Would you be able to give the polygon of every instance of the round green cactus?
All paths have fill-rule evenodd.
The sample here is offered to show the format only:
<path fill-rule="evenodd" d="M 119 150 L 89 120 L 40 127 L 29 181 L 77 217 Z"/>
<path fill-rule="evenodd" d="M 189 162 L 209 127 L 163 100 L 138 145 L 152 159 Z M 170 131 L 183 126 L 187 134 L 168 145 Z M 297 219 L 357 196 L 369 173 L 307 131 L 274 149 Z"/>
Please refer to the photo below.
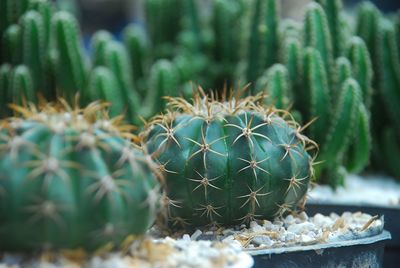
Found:
<path fill-rule="evenodd" d="M 191 227 L 210 224 L 229 225 L 245 223 L 255 219 L 272 219 L 296 208 L 305 198 L 310 179 L 313 175 L 312 158 L 307 151 L 317 145 L 301 133 L 302 129 L 292 118 L 288 112 L 270 107 L 266 108 L 260 105 L 264 97 L 260 95 L 240 99 L 238 94 L 220 102 L 206 96 L 200 91 L 190 103 L 181 98 L 169 98 L 170 109 L 166 114 L 158 116 L 148 123 L 147 131 L 143 132 L 142 137 L 154 159 L 158 162 L 160 170 L 164 172 L 166 195 L 164 202 L 167 207 L 165 211 L 169 226 L 180 225 Z"/>
<path fill-rule="evenodd" d="M 43 248 L 74 248 L 81 247 L 91 251 L 106 245 L 116 246 L 132 235 L 143 234 L 154 221 L 159 206 L 160 190 L 156 174 L 152 172 L 155 166 L 144 151 L 131 143 L 130 127 L 121 124 L 122 117 L 109 118 L 103 104 L 95 103 L 91 104 L 84 109 L 72 108 L 61 103 L 57 105 L 46 104 L 41 107 L 13 107 L 22 116 L 3 120 L 0 124 L 0 250 L 22 251 Z"/>

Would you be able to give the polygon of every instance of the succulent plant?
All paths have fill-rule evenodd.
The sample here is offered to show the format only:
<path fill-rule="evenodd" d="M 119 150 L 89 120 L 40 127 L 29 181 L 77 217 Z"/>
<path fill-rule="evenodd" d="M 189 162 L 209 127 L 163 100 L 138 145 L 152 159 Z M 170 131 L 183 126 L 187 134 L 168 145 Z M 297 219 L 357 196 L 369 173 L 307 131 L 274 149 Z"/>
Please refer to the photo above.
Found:
<path fill-rule="evenodd" d="M 210 224 L 233 225 L 261 218 L 270 219 L 276 216 L 280 216 L 293 209 L 304 199 L 310 179 L 313 175 L 312 158 L 308 152 L 315 144 L 301 133 L 302 128 L 294 121 L 286 111 L 260 105 L 263 100 L 263 95 L 240 98 L 240 93 L 231 94 L 229 98 L 220 102 L 199 91 L 191 104 L 182 98 L 169 98 L 170 111 L 154 118 L 147 124 L 147 129 L 142 135 L 151 153 L 165 175 L 165 184 L 167 195 L 164 201 L 167 206 L 166 214 L 169 225 L 198 226 Z"/>
<path fill-rule="evenodd" d="M 57 104 L 44 103 L 40 108 L 30 105 L 26 107 L 14 106 L 15 112 L 21 115 L 0 122 L 0 250 L 14 251 L 35 250 L 42 248 L 84 248 L 88 250 L 95 250 L 105 245 L 117 246 L 129 236 L 143 234 L 153 222 L 159 205 L 160 189 L 155 173 L 150 172 L 155 168 L 144 150 L 131 144 L 130 126 L 122 124 L 122 117 L 108 118 L 104 104 L 93 103 L 82 109 L 68 106 L 64 100 Z"/>

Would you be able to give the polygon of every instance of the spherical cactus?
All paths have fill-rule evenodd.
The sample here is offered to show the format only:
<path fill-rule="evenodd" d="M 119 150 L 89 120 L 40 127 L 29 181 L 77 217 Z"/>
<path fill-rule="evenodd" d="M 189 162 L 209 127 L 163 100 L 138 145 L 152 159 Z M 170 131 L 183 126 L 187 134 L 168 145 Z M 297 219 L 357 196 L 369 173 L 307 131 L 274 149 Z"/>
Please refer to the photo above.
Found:
<path fill-rule="evenodd" d="M 0 124 L 0 250 L 30 250 L 44 248 L 75 248 L 80 247 L 90 251 L 95 250 L 105 245 L 117 246 L 131 235 L 143 234 L 154 221 L 159 206 L 160 188 L 156 175 L 153 171 L 155 165 L 144 151 L 131 143 L 130 127 L 122 124 L 122 117 L 108 118 L 104 104 L 93 103 L 83 109 L 70 107 L 62 102 L 56 105 L 45 104 L 40 107 L 13 107 L 22 116 L 3 120 Z"/>
<path fill-rule="evenodd" d="M 292 120 L 288 112 L 270 107 L 266 108 L 260 105 L 264 97 L 260 95 L 241 99 L 238 94 L 220 102 L 213 97 L 206 97 L 201 90 L 190 103 L 181 98 L 169 98 L 170 109 L 166 114 L 157 116 L 150 121 L 142 135 L 143 142 L 147 144 L 149 151 L 164 173 L 166 193 L 165 203 L 167 207 L 165 211 L 169 226 L 189 225 L 185 227 L 201 226 L 210 224 L 229 225 L 244 223 L 257 219 L 272 219 L 296 208 L 299 203 L 304 200 L 309 182 L 313 174 L 312 159 L 307 150 L 317 145 L 302 134 L 302 128 Z"/>

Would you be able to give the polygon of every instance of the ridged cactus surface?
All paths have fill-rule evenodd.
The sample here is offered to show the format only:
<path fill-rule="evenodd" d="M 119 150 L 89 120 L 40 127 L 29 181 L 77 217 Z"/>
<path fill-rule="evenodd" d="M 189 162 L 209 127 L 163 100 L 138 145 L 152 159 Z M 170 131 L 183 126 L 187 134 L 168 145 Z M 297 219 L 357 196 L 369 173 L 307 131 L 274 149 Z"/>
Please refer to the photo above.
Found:
<path fill-rule="evenodd" d="M 304 199 L 312 174 L 312 158 L 307 150 L 315 144 L 301 133 L 301 127 L 294 122 L 286 111 L 276 109 L 272 107 L 266 108 L 258 105 L 264 98 L 260 95 L 241 99 L 237 94 L 221 102 L 199 93 L 195 95 L 193 104 L 181 98 L 169 98 L 171 110 L 166 114 L 155 117 L 148 125 L 147 131 L 143 135 L 150 151 L 165 175 L 167 196 L 165 200 L 168 224 L 172 226 L 198 226 L 210 224 L 227 225 L 246 223 L 255 219 L 269 219 L 280 216 L 293 209 Z"/>
<path fill-rule="evenodd" d="M 103 246 L 118 246 L 127 236 L 143 234 L 153 222 L 159 202 L 159 186 L 155 175 L 151 171 L 154 167 L 148 156 L 140 149 L 131 144 L 129 131 L 130 127 L 121 124 L 121 116 L 111 119 L 107 116 L 103 104 L 93 103 L 84 109 L 72 108 L 61 102 L 57 105 L 51 105 L 47 103 L 41 108 L 29 106 L 29 108 L 13 107 L 21 116 L 0 121 L 0 250 L 17 251 L 57 248 L 84 248 L 91 251 Z"/>

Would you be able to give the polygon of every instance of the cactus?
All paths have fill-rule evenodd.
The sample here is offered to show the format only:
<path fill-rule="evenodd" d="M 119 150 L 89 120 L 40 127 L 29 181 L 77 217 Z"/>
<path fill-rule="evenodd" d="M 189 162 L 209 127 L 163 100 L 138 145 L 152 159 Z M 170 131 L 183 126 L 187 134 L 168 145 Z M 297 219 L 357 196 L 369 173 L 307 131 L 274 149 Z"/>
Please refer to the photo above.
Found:
<path fill-rule="evenodd" d="M 148 87 L 150 91 L 147 96 L 146 102 L 146 106 L 149 110 L 143 113 L 148 116 L 157 112 L 163 111 L 166 106 L 166 101 L 162 98 L 165 96 L 178 96 L 178 76 L 177 71 L 175 67 L 170 61 L 166 60 L 159 60 L 153 64 L 150 71 L 149 82 Z"/>
<path fill-rule="evenodd" d="M 125 27 L 123 34 L 123 38 L 124 44 L 129 54 L 132 65 L 132 75 L 134 79 L 135 86 L 141 94 L 142 96 L 146 94 L 145 93 L 143 81 L 146 73 L 147 66 L 149 63 L 148 61 L 149 53 L 147 36 L 142 27 L 132 25 Z"/>
<path fill-rule="evenodd" d="M 292 99 L 291 97 L 290 86 L 289 75 L 288 71 L 284 65 L 280 64 L 276 64 L 267 70 L 265 74 L 258 79 L 255 87 L 257 92 L 264 91 L 268 96 L 266 100 L 265 104 L 274 106 L 278 109 L 287 109 L 290 103 L 288 102 Z"/>
<path fill-rule="evenodd" d="M 254 82 L 264 69 L 270 67 L 272 64 L 277 62 L 277 55 L 279 55 L 279 44 L 278 29 L 279 25 L 278 14 L 278 1 L 274 0 L 254 0 L 252 2 L 251 11 L 250 34 L 248 48 L 246 77 L 248 82 Z"/>
<path fill-rule="evenodd" d="M 125 108 L 122 101 L 124 97 L 118 89 L 119 88 L 116 76 L 107 67 L 100 66 L 93 69 L 90 75 L 89 79 L 89 83 L 87 91 L 88 96 L 86 96 L 86 100 L 104 100 L 108 101 L 111 105 L 109 112 L 110 116 L 114 117 L 124 113 L 125 112 Z"/>
<path fill-rule="evenodd" d="M 72 15 L 64 11 L 57 11 L 52 18 L 52 36 L 54 44 L 52 48 L 56 51 L 57 55 L 56 64 L 56 82 L 59 88 L 60 92 L 68 101 L 72 101 L 76 93 L 85 87 L 87 80 L 87 70 L 86 61 L 84 57 L 84 53 L 80 44 L 77 21 Z"/>
<path fill-rule="evenodd" d="M 1 118 L 5 117 L 8 113 L 8 107 L 7 107 L 10 102 L 10 91 L 9 93 L 11 86 L 12 68 L 10 64 L 2 64 L 0 67 L 0 116 Z"/>
<path fill-rule="evenodd" d="M 109 41 L 113 40 L 112 34 L 105 30 L 101 30 L 96 32 L 93 36 L 91 40 L 91 42 L 92 58 L 91 56 L 93 66 L 97 66 L 104 65 L 105 63 L 105 51 L 104 53 L 105 48 Z"/>
<path fill-rule="evenodd" d="M 32 77 L 33 83 L 33 88 L 36 89 L 42 93 L 44 97 L 49 99 L 51 97 L 51 93 L 49 89 L 46 84 L 45 68 L 45 57 L 44 57 L 47 46 L 46 41 L 45 25 L 41 14 L 36 11 L 28 11 L 21 17 L 22 39 L 22 63 L 30 69 Z"/>
<path fill-rule="evenodd" d="M 12 95 L 9 95 L 9 100 L 12 100 L 12 102 L 21 105 L 27 102 L 35 103 L 36 97 L 34 90 L 32 75 L 28 67 L 24 65 L 19 65 L 13 69 L 9 92 Z"/>
<path fill-rule="evenodd" d="M 17 24 L 11 24 L 5 31 L 2 37 L 2 53 L 3 57 L 2 62 L 7 62 L 11 64 L 17 64 L 21 63 L 22 53 L 22 34 L 21 27 Z"/>
<path fill-rule="evenodd" d="M 177 0 L 147 0 L 145 3 L 146 25 L 153 48 L 153 58 L 172 58 L 174 51 L 174 47 L 173 45 L 177 40 L 178 35 L 181 29 L 183 6 L 183 1 Z"/>
<path fill-rule="evenodd" d="M 233 93 L 229 98 L 219 102 L 211 97 L 207 97 L 200 91 L 190 103 L 181 98 L 168 98 L 171 109 L 164 115 L 157 116 L 151 120 L 142 136 L 154 158 L 160 165 L 160 169 L 164 171 L 167 196 L 164 201 L 167 205 L 166 214 L 169 225 L 198 226 L 210 224 L 232 225 L 261 218 L 268 219 L 283 215 L 296 207 L 306 194 L 308 185 L 313 173 L 312 158 L 306 150 L 313 142 L 300 133 L 300 127 L 294 122 L 283 118 L 290 117 L 287 112 L 270 107 L 260 106 L 264 96 L 260 95 L 240 99 L 240 93 Z"/>
<path fill-rule="evenodd" d="M 120 116 L 111 120 L 106 114 L 103 104 L 93 103 L 83 109 L 69 107 L 63 101 L 55 105 L 46 104 L 42 107 L 13 107 L 22 117 L 10 118 L 1 122 L 0 133 L 0 250 L 14 251 L 37 250 L 43 248 L 82 248 L 92 251 L 104 246 L 113 247 L 120 245 L 128 236 L 143 234 L 152 223 L 155 218 L 159 202 L 159 186 L 155 175 L 151 172 L 154 168 L 147 155 L 140 149 L 131 144 L 129 131 L 131 127 L 122 125 Z"/>
<path fill-rule="evenodd" d="M 104 66 L 106 67 L 113 73 L 117 80 L 118 86 L 119 94 L 124 97 L 118 101 L 121 103 L 117 106 L 124 105 L 126 110 L 126 115 L 129 122 L 133 122 L 137 123 L 137 115 L 138 115 L 140 106 L 139 105 L 140 98 L 138 94 L 135 90 L 133 82 L 131 75 L 132 71 L 131 68 L 132 66 L 126 48 L 122 44 L 115 41 L 110 41 L 105 44 L 103 57 L 104 61 Z"/>

